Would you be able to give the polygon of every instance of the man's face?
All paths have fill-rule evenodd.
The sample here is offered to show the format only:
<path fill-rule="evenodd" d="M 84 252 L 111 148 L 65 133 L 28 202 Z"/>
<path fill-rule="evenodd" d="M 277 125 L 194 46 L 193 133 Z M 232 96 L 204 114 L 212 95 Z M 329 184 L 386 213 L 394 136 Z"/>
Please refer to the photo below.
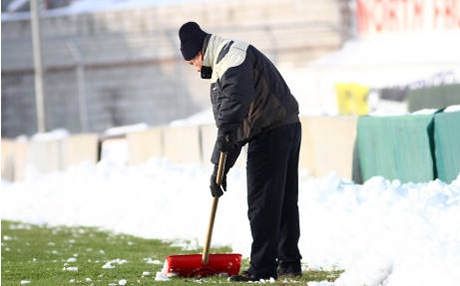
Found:
<path fill-rule="evenodd" d="M 201 70 L 203 62 L 203 56 L 201 50 L 194 58 L 186 62 L 188 63 L 196 68 L 197 72 L 201 72 Z"/>

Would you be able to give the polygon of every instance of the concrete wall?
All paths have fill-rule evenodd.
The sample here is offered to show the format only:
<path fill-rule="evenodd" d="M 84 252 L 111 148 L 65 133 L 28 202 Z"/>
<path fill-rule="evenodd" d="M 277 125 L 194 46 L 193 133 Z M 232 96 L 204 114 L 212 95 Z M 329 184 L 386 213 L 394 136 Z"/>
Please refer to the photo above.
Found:
<path fill-rule="evenodd" d="M 29 146 L 27 141 L 23 140 L 14 140 L 2 139 L 1 142 L 1 178 L 10 181 L 18 181 L 22 180 L 25 176 L 25 169 L 26 169 L 29 151 Z"/>
<path fill-rule="evenodd" d="M 62 168 L 65 169 L 83 162 L 96 163 L 98 160 L 98 136 L 95 134 L 79 134 L 67 138 L 62 141 L 61 153 L 62 159 Z"/>
<path fill-rule="evenodd" d="M 73 166 L 83 162 L 96 163 L 98 159 L 98 136 L 95 134 L 81 134 L 73 136 L 57 139 L 35 140 L 33 139 L 28 142 L 28 150 L 26 166 L 39 173 L 46 173 L 65 170 L 71 166 Z"/>
<path fill-rule="evenodd" d="M 26 140 L 13 140 L 1 139 L 2 149 L 1 159 L 2 163 L 2 178 L 11 181 L 20 181 L 26 177 L 26 172 L 39 173 L 47 173 L 60 171 L 64 171 L 70 167 L 84 162 L 95 163 L 98 161 L 98 135 L 94 134 L 82 134 L 58 139 L 52 139 L 40 140 L 36 139 Z"/>
<path fill-rule="evenodd" d="M 61 155 L 62 150 L 61 142 L 62 144 L 62 139 L 56 139 L 52 140 L 48 140 L 30 141 L 28 147 L 29 151 L 27 159 L 27 168 L 32 168 L 32 172 L 45 173 L 55 172 L 63 169 L 63 159 Z"/>
<path fill-rule="evenodd" d="M 217 132 L 215 125 L 200 125 L 202 126 L 157 127 L 146 130 L 127 133 L 125 138 L 108 139 L 102 142 L 102 157 L 124 164 L 141 164 L 154 157 L 163 157 L 178 163 L 196 163 L 209 164 Z M 300 156 L 300 167 L 309 170 L 314 177 L 324 176 L 334 171 L 341 177 L 347 179 L 355 179 L 356 167 L 356 141 L 357 116 L 339 116 L 337 117 L 302 117 L 302 142 Z M 37 171 L 43 173 L 64 170 L 69 166 L 85 161 L 97 162 L 98 137 L 93 134 L 88 134 L 50 140 L 33 140 L 26 142 L 7 140 L 2 140 L 2 174 L 4 178 L 17 180 L 23 178 L 25 168 L 32 166 Z M 246 167 L 247 147 L 244 147 L 235 166 Z M 105 148 L 110 143 L 110 148 Z M 112 155 L 106 152 L 114 152 Z"/>
<path fill-rule="evenodd" d="M 15 145 L 13 140 L 3 139 L 1 141 L 1 178 L 10 181 L 14 181 L 14 160 L 15 156 L 14 155 L 14 151 Z"/>
<path fill-rule="evenodd" d="M 357 116 L 328 116 L 324 117 L 304 117 L 301 119 L 302 129 L 302 141 L 300 159 L 300 166 L 309 170 L 314 177 L 325 176 L 334 170 L 341 178 L 352 179 L 353 175 L 354 157 L 356 136 L 357 120 Z"/>
<path fill-rule="evenodd" d="M 364 163 L 363 158 L 368 159 L 388 151 L 392 148 L 400 152 L 403 144 L 389 144 L 382 146 L 380 152 L 374 152 L 361 146 L 358 152 L 356 142 L 357 138 L 358 116 L 319 116 L 317 117 L 302 117 L 302 142 L 300 154 L 300 167 L 309 170 L 314 177 L 324 176 L 335 171 L 341 178 L 351 179 L 356 183 L 362 183 L 361 172 L 372 170 Z M 217 129 L 212 125 L 198 126 L 164 127 L 128 133 L 125 138 L 110 138 L 103 142 L 102 146 L 111 145 L 106 151 L 113 154 L 106 154 L 108 159 L 117 164 L 137 164 L 142 163 L 153 157 L 164 157 L 174 162 L 209 164 Z M 94 134 L 88 134 L 48 140 L 14 140 L 2 139 L 2 152 L 1 156 L 2 178 L 17 181 L 24 178 L 26 170 L 32 167 L 36 172 L 45 173 L 64 170 L 70 166 L 86 161 L 97 163 L 98 136 Z M 423 127 L 423 136 L 434 137 L 427 146 L 423 147 L 428 153 L 436 149 L 436 163 L 440 179 L 450 182 L 458 176 L 460 165 L 456 159 L 460 153 L 458 142 L 458 112 L 436 114 L 439 120 L 435 122 L 434 132 Z M 238 167 L 245 167 L 247 153 L 244 149 L 237 163 Z M 373 130 L 385 137 L 382 126 L 375 125 Z M 414 123 L 414 116 L 402 116 L 401 120 Z M 394 178 L 400 179 L 407 169 L 397 171 Z M 376 139 L 365 134 L 364 142 Z M 404 148 L 408 149 L 418 144 L 408 144 Z M 384 161 L 388 157 L 372 160 Z M 366 156 L 358 159 L 358 153 Z M 369 151 L 367 156 L 363 150 Z M 447 122 L 440 122 L 441 118 Z M 359 160 L 363 163 L 360 167 Z"/>
<path fill-rule="evenodd" d="M 163 157 L 165 152 L 164 147 L 163 128 L 158 127 L 143 131 L 132 132 L 127 134 L 126 138 L 128 142 L 129 154 L 129 164 L 133 165 L 142 163 L 146 162 L 149 158 L 156 157 Z"/>
<path fill-rule="evenodd" d="M 315 176 L 324 176 L 334 171 L 343 178 L 352 179 L 359 170 L 357 165 L 356 150 L 356 134 L 357 116 L 340 116 L 336 117 L 302 117 L 302 141 L 300 159 L 300 167 L 307 169 Z M 144 162 L 150 157 L 165 157 L 176 162 L 201 162 L 209 165 L 218 129 L 213 125 L 203 125 L 199 126 L 163 127 L 164 141 L 164 155 L 154 155 L 149 153 L 151 149 L 150 145 L 154 146 L 161 140 L 158 131 L 141 131 L 127 135 L 130 146 L 130 157 L 134 156 L 129 160 L 132 164 Z M 246 167 L 247 146 L 245 146 L 235 166 Z M 155 147 L 157 151 L 163 148 Z"/>
<path fill-rule="evenodd" d="M 182 127 L 170 127 L 164 129 L 164 156 L 174 162 L 182 163 L 189 162 L 200 162 L 202 157 L 201 150 L 200 137 L 199 126 L 184 126 Z"/>
<path fill-rule="evenodd" d="M 29 147 L 27 141 L 26 141 L 20 140 L 22 141 L 17 141 L 15 142 L 14 153 L 15 158 L 14 159 L 14 180 L 16 181 L 21 180 L 25 178 L 25 172 L 27 165 L 29 153 Z"/>

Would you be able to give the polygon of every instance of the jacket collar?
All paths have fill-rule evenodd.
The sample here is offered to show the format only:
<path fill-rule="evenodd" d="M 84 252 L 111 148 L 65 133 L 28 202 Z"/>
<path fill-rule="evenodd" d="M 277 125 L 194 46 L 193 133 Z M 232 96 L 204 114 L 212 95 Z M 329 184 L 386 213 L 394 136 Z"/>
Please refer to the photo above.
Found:
<path fill-rule="evenodd" d="M 214 68 L 218 55 L 219 52 L 222 48 L 229 41 L 228 39 L 224 39 L 218 36 L 213 34 L 209 39 L 206 49 L 204 53 L 203 61 L 203 65 L 209 67 Z"/>

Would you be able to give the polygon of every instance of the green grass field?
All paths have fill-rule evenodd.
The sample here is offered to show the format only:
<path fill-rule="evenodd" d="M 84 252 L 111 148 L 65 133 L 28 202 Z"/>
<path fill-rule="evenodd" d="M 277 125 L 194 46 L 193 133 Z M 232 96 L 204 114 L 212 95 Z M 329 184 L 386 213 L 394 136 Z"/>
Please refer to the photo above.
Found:
<path fill-rule="evenodd" d="M 77 227 L 54 227 L 38 226 L 2 220 L 1 225 L 1 285 L 151 285 L 157 283 L 172 285 L 187 285 L 191 283 L 208 284 L 223 283 L 228 284 L 241 285 L 241 283 L 229 283 L 225 277 L 207 277 L 199 280 L 190 278 L 175 278 L 165 282 L 155 281 L 156 272 L 161 270 L 165 259 L 168 255 L 194 253 L 200 253 L 202 249 L 190 250 L 186 251 L 179 247 L 173 247 L 174 243 L 157 240 L 138 238 L 133 236 L 115 234 L 99 230 L 95 228 Z M 309 281 L 335 280 L 343 271 L 305 271 L 303 279 L 286 282 L 307 285 Z M 217 249 L 212 248 L 212 253 L 232 253 L 231 248 L 225 247 Z M 275 283 L 285 285 L 286 281 L 280 279 Z M 245 259 L 243 269 L 247 268 L 249 262 Z"/>

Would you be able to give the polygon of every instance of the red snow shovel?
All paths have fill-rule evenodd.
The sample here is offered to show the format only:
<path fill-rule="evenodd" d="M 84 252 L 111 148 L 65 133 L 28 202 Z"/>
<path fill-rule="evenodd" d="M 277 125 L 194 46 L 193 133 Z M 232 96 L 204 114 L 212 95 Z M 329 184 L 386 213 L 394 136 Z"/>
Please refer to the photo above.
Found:
<path fill-rule="evenodd" d="M 198 254 L 186 255 L 173 255 L 166 258 L 165 264 L 162 272 L 169 276 L 192 277 L 196 276 L 203 277 L 212 275 L 225 274 L 229 276 L 236 275 L 240 272 L 242 254 L 210 254 L 209 251 L 217 207 L 219 198 L 214 196 L 212 206 L 208 229 L 202 255 Z M 222 177 L 227 155 L 226 153 L 221 152 L 219 162 L 216 183 L 220 186 L 222 182 Z"/>

